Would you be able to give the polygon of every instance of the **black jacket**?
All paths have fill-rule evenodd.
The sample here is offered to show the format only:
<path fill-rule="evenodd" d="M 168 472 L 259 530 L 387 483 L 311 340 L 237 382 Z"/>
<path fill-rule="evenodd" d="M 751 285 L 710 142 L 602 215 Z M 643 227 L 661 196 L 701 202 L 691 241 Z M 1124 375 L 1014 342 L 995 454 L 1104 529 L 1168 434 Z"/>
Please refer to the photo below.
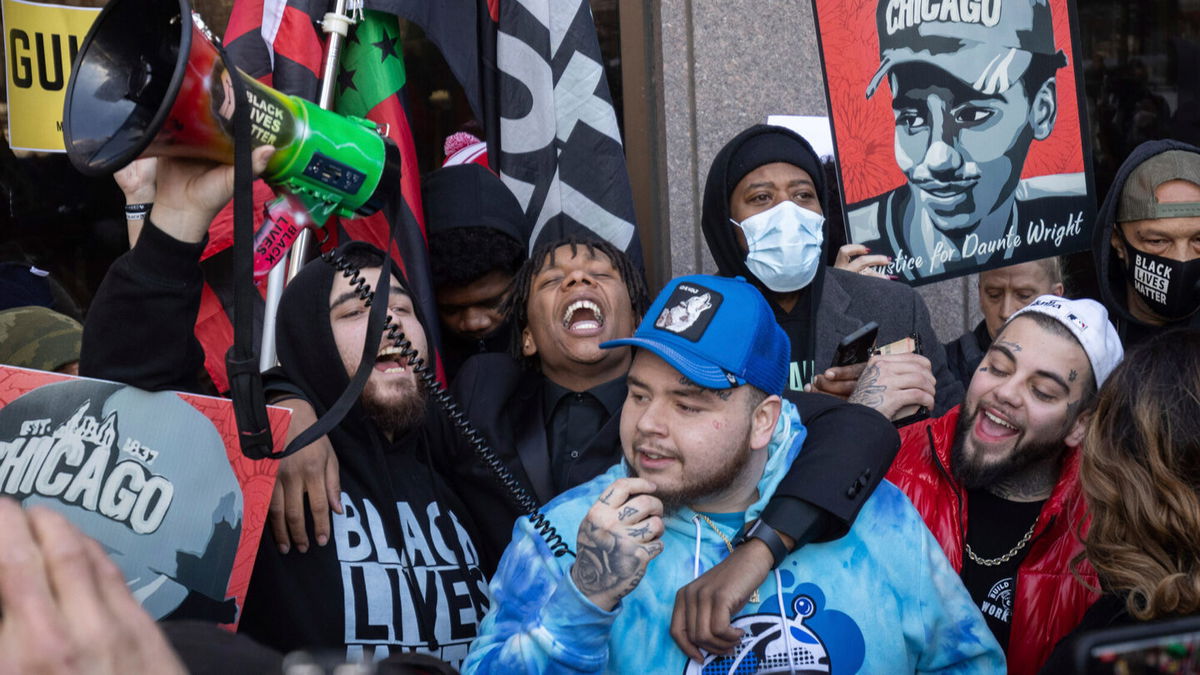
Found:
<path fill-rule="evenodd" d="M 461 502 L 434 465 L 463 452 L 461 443 L 440 411 L 431 405 L 422 424 L 390 442 L 356 403 L 329 436 L 339 462 L 344 515 L 333 517 L 332 541 L 303 553 L 281 554 L 269 533 L 262 537 L 238 629 L 283 652 L 306 647 L 346 649 L 348 657 L 366 652 L 382 658 L 390 651 L 426 651 L 454 663 L 462 660 L 487 607 L 486 563 L 476 548 L 474 525 Z M 172 239 L 148 221 L 135 248 L 115 263 L 101 285 L 85 328 L 82 370 L 89 376 L 115 379 L 148 389 L 191 389 L 202 356 L 192 332 L 202 286 L 198 260 L 204 244 L 189 245 Z M 279 355 L 284 371 L 320 414 L 326 411 L 348 383 L 330 328 L 328 301 L 334 270 L 323 262 L 313 261 L 289 286 L 280 305 L 278 328 Z"/>
<path fill-rule="evenodd" d="M 887 471 L 899 447 L 899 437 L 892 425 L 875 411 L 820 394 L 801 394 L 788 397 L 797 403 L 801 419 L 808 431 L 805 447 L 762 515 L 770 526 L 797 539 L 816 520 L 816 540 L 838 538 L 848 530 L 860 508 Z M 463 403 L 468 416 L 521 484 L 543 503 L 553 496 L 545 423 L 541 403 L 543 376 L 537 371 L 525 369 L 509 355 L 487 354 L 469 358 L 454 386 L 456 398 Z M 565 490 L 595 477 L 622 459 L 618 415 L 612 416 L 577 460 Z M 485 514 L 472 507 L 485 533 L 510 532 L 513 521 L 521 514 L 501 500 L 491 499 Z M 464 466 L 482 486 L 491 477 L 476 463 Z"/>
<path fill-rule="evenodd" d="M 986 325 L 986 321 L 980 321 L 976 328 L 969 332 L 965 333 L 955 340 L 943 345 L 949 369 L 959 380 L 964 390 L 968 388 L 975 371 L 979 366 L 992 341 Z"/>
<path fill-rule="evenodd" d="M 1172 150 L 1179 150 L 1200 153 L 1200 148 L 1172 140 L 1160 140 L 1143 143 L 1134 150 L 1121 166 L 1100 209 L 1093 231 L 1092 250 L 1102 302 L 1106 307 L 1126 349 L 1151 336 L 1174 328 L 1187 327 L 1200 329 L 1200 312 L 1187 319 L 1159 327 L 1144 324 L 1133 317 L 1129 310 L 1127 300 L 1127 283 L 1122 262 L 1118 257 L 1111 243 L 1116 216 L 1122 190 L 1131 173 L 1141 164 L 1153 156 Z"/>

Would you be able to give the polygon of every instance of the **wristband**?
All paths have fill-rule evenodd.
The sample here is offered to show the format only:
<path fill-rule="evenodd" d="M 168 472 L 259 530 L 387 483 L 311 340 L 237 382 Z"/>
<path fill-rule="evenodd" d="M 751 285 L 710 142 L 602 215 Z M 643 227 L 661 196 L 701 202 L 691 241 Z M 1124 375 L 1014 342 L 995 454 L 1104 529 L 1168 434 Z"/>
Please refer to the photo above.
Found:
<path fill-rule="evenodd" d="M 757 539 L 766 544 L 773 558 L 773 567 L 777 567 L 789 554 L 790 550 L 777 532 L 760 518 L 749 523 L 733 542 L 739 546 L 750 539 Z"/>
<path fill-rule="evenodd" d="M 125 216 L 127 220 L 145 220 L 152 208 L 153 202 L 130 204 L 125 205 L 124 210 Z"/>

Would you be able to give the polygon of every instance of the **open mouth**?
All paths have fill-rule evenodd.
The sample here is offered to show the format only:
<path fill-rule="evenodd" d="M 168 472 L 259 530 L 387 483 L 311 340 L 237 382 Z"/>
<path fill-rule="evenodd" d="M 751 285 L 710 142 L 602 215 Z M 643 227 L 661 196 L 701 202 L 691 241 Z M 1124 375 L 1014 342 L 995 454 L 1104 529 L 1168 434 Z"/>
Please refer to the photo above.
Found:
<path fill-rule="evenodd" d="M 1005 440 L 1020 434 L 1020 428 L 1013 424 L 1003 416 L 983 408 L 977 417 L 975 428 L 977 436 L 984 440 Z"/>
<path fill-rule="evenodd" d="M 407 361 L 402 355 L 402 350 L 394 345 L 380 350 L 376 358 L 375 369 L 386 374 L 397 373 L 402 373 L 406 371 Z"/>
<path fill-rule="evenodd" d="M 570 333 L 580 335 L 592 335 L 599 331 L 604 325 L 605 318 L 600 308 L 595 302 L 588 300 L 578 300 L 567 306 L 562 317 L 562 325 Z"/>

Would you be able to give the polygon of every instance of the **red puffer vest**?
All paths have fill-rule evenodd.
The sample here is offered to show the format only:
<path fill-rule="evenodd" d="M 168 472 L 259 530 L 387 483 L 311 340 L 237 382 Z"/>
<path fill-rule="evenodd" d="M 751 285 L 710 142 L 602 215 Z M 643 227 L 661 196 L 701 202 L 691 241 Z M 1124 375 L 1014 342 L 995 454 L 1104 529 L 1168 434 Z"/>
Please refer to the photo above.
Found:
<path fill-rule="evenodd" d="M 1009 644 L 1006 652 L 1009 673 L 1015 675 L 1033 675 L 1039 670 L 1057 642 L 1077 625 L 1085 612 L 1098 596 L 1087 589 L 1070 572 L 1070 561 L 1084 549 L 1076 534 L 1076 525 L 1086 518 L 1085 502 L 1078 481 L 1079 452 L 1071 449 L 1066 456 L 1060 478 L 1040 512 L 1028 552 L 1019 566 Z M 961 572 L 966 531 L 967 495 L 954 480 L 950 468 L 950 457 L 961 406 L 941 417 L 901 428 L 901 448 L 886 478 L 904 491 L 922 516 L 956 570 Z M 1098 587 L 1097 575 L 1085 560 L 1079 567 L 1080 574 L 1094 587 Z"/>

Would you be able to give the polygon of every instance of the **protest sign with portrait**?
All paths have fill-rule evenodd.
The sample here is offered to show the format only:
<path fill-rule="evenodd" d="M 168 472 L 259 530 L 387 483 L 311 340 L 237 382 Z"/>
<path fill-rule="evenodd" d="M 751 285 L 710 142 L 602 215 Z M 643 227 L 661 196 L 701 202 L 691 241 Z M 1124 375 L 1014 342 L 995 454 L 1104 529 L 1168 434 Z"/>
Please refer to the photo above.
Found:
<path fill-rule="evenodd" d="M 915 285 L 1086 249 L 1097 209 L 1081 111 L 1082 90 L 1072 1 L 1065 0 L 814 0 L 838 161 L 848 239 L 894 259 L 885 271 Z"/>

